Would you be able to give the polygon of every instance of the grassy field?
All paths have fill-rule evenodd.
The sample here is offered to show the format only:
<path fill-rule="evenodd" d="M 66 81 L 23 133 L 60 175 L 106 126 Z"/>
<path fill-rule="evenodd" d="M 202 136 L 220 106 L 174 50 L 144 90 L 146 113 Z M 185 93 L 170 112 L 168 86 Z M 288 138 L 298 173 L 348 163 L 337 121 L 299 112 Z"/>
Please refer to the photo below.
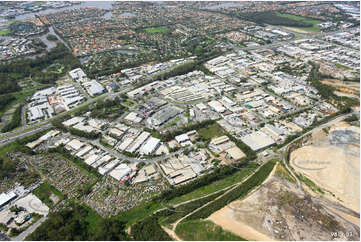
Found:
<path fill-rule="evenodd" d="M 126 223 L 126 226 L 132 225 L 132 224 L 145 218 L 151 215 L 157 210 L 163 207 L 162 206 L 161 204 L 156 202 L 149 202 L 144 205 L 138 206 L 127 211 L 121 213 L 115 217 L 117 219 Z"/>
<path fill-rule="evenodd" d="M 225 188 L 231 185 L 241 181 L 242 179 L 248 175 L 258 167 L 255 163 L 251 163 L 243 167 L 247 169 L 243 169 L 223 179 L 214 182 L 206 186 L 197 189 L 191 192 L 179 197 L 173 199 L 169 201 L 169 204 L 175 204 L 179 203 L 196 198 L 212 193 Z"/>
<path fill-rule="evenodd" d="M 14 142 L 7 144 L 1 147 L 0 150 L 0 158 L 7 159 L 8 159 L 7 153 L 8 154 L 10 152 L 14 151 L 19 148 L 20 145 Z"/>
<path fill-rule="evenodd" d="M 156 27 L 152 28 L 147 28 L 144 30 L 148 33 L 152 34 L 161 33 L 165 33 L 170 31 L 169 28 L 165 27 Z"/>
<path fill-rule="evenodd" d="M 204 128 L 199 129 L 198 132 L 202 137 L 206 139 L 210 139 L 214 137 L 218 137 L 224 135 L 224 132 L 222 128 L 216 123 L 211 125 L 210 125 Z"/>
<path fill-rule="evenodd" d="M 210 221 L 193 220 L 195 221 L 190 221 L 182 223 L 177 226 L 176 232 L 179 237 L 184 240 L 189 241 L 244 241 L 244 239 L 224 230 L 219 226 Z"/>
<path fill-rule="evenodd" d="M 0 30 L 0 36 L 3 36 L 8 35 L 12 32 L 11 31 L 7 29 L 2 29 L 4 30 Z"/>
<path fill-rule="evenodd" d="M 122 105 L 123 104 L 130 107 L 134 105 L 134 103 L 133 102 L 129 100 L 127 100 L 123 101 Z"/>
<path fill-rule="evenodd" d="M 345 69 L 346 70 L 350 70 L 351 68 L 347 66 L 337 63 L 338 64 L 335 64 L 337 68 Z"/>
<path fill-rule="evenodd" d="M 56 195 L 59 199 L 59 201 L 63 199 L 64 197 L 64 195 L 54 187 L 47 183 L 43 183 L 37 188 L 32 192 L 43 202 L 49 207 L 53 207 L 55 205 L 51 199 L 50 200 L 50 196 L 53 194 Z"/>
<path fill-rule="evenodd" d="M 278 16 L 287 18 L 299 21 L 302 21 L 314 25 L 311 27 L 296 27 L 294 28 L 310 31 L 314 31 L 319 32 L 320 30 L 320 28 L 316 25 L 322 23 L 322 21 L 309 18 L 295 15 L 290 14 L 286 14 L 277 12 L 276 13 Z"/>

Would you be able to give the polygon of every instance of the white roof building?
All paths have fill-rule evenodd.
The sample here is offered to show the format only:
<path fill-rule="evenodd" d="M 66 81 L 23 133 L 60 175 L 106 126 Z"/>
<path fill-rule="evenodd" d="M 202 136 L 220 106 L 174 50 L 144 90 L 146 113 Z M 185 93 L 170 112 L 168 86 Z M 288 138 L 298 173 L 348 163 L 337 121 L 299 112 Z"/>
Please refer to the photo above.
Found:
<path fill-rule="evenodd" d="M 241 138 L 242 142 L 243 142 L 247 145 L 254 151 L 259 151 L 269 147 L 274 144 L 275 144 L 275 141 L 270 137 L 264 133 L 260 131 L 256 131 Z"/>
<path fill-rule="evenodd" d="M 101 175 L 103 175 L 115 167 L 119 162 L 119 161 L 120 160 L 116 159 L 109 162 L 109 163 L 102 167 L 98 167 L 98 170 Z"/>
<path fill-rule="evenodd" d="M 136 123 L 140 123 L 142 121 L 142 117 L 140 117 L 137 113 L 133 112 L 132 112 L 128 114 L 124 119 L 131 122 Z"/>
<path fill-rule="evenodd" d="M 120 137 L 125 133 L 117 128 L 111 128 L 110 130 L 109 128 L 108 134 L 113 136 Z"/>
<path fill-rule="evenodd" d="M 201 103 L 200 103 L 196 105 L 197 108 L 202 111 L 208 108 L 207 107 L 205 104 Z"/>
<path fill-rule="evenodd" d="M 226 110 L 222 104 L 220 102 L 216 101 L 210 101 L 212 102 L 208 102 L 208 105 L 217 112 L 220 113 L 222 113 L 226 111 Z"/>
<path fill-rule="evenodd" d="M 99 156 L 95 154 L 92 155 L 83 161 L 87 164 L 90 165 L 91 165 L 99 159 Z"/>
<path fill-rule="evenodd" d="M 83 117 L 74 117 L 72 118 L 67 120 L 61 123 L 66 127 L 70 127 L 74 125 L 80 123 L 78 122 L 82 122 L 87 118 Z"/>
<path fill-rule="evenodd" d="M 158 147 L 160 144 L 160 140 L 156 138 L 152 137 L 150 137 L 141 148 L 140 153 L 146 154 L 150 154 L 154 152 Z"/>
<path fill-rule="evenodd" d="M 34 121 L 39 119 L 43 119 L 45 116 L 42 110 L 37 106 L 33 107 L 30 107 L 29 110 L 29 119 L 30 121 Z"/>
<path fill-rule="evenodd" d="M 93 96 L 98 95 L 105 92 L 106 89 L 98 82 L 95 80 L 91 80 L 93 81 L 85 82 L 84 81 L 83 85 L 87 90 L 89 94 L 89 95 Z"/>
<path fill-rule="evenodd" d="M 131 147 L 128 147 L 127 151 L 131 153 L 132 153 L 136 152 L 143 143 L 147 140 L 150 135 L 150 133 L 145 131 L 141 133 L 136 139 Z"/>
<path fill-rule="evenodd" d="M 186 142 L 190 140 L 189 136 L 186 134 L 183 134 L 179 135 L 175 137 L 176 141 L 180 144 L 184 142 Z"/>
<path fill-rule="evenodd" d="M 91 150 L 93 149 L 93 146 L 89 144 L 87 145 L 83 148 L 77 153 L 74 155 L 81 158 Z"/>
<path fill-rule="evenodd" d="M 17 195 L 12 191 L 5 193 L 1 193 L 0 196 L 0 207 L 4 206 L 6 204 L 16 197 Z"/>
<path fill-rule="evenodd" d="M 81 68 L 77 68 L 69 72 L 69 74 L 73 80 L 82 80 L 82 79 L 87 77 L 83 70 Z"/>
<path fill-rule="evenodd" d="M 68 144 L 67 142 L 66 148 L 69 148 L 73 150 L 77 151 L 83 147 L 84 145 L 85 147 L 85 143 L 80 141 L 76 139 L 71 140 Z"/>
<path fill-rule="evenodd" d="M 112 170 L 109 174 L 111 176 L 117 180 L 119 181 L 124 178 L 128 175 L 129 175 L 132 169 L 126 164 L 124 163 L 122 163 Z"/>

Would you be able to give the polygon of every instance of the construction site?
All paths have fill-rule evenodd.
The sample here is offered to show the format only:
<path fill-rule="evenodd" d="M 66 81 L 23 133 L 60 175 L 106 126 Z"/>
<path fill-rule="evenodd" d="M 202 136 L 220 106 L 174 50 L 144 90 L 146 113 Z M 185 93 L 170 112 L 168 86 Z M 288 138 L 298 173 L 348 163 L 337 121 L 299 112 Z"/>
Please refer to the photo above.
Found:
<path fill-rule="evenodd" d="M 247 240 L 264 240 L 268 241 L 275 240 L 293 241 L 302 240 L 359 240 L 360 236 L 358 226 L 342 218 L 327 208 L 317 199 L 307 194 L 298 189 L 297 185 L 276 174 L 267 180 L 259 189 L 248 195 L 245 199 L 236 201 L 229 204 L 225 207 L 211 215 L 208 219 L 225 229 Z"/>
<path fill-rule="evenodd" d="M 340 122 L 326 129 L 315 132 L 308 138 L 303 141 L 303 146 L 293 151 L 290 155 L 290 163 L 297 173 L 301 174 L 314 182 L 321 190 L 322 195 L 358 213 L 360 212 L 360 145 L 360 127 L 352 126 L 345 122 Z"/>

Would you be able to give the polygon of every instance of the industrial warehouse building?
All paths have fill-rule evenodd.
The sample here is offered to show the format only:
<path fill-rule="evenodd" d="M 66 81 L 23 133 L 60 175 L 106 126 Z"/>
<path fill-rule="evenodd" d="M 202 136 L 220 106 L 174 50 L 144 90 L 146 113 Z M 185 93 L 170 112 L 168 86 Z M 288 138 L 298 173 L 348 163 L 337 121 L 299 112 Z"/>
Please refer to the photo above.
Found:
<path fill-rule="evenodd" d="M 275 141 L 270 137 L 264 133 L 260 131 L 258 131 L 247 135 L 241 138 L 242 142 L 243 142 L 250 147 L 253 151 L 258 152 L 256 151 L 261 151 L 275 144 Z"/>
<path fill-rule="evenodd" d="M 183 110 L 177 107 L 173 106 L 169 106 L 162 109 L 157 112 L 150 118 L 148 118 L 147 122 L 152 126 L 156 127 L 157 128 L 172 118 L 176 117 L 179 113 L 180 114 Z"/>
<path fill-rule="evenodd" d="M 10 202 L 18 196 L 12 191 L 5 193 L 1 193 L 0 196 L 0 208 L 4 206 Z"/>

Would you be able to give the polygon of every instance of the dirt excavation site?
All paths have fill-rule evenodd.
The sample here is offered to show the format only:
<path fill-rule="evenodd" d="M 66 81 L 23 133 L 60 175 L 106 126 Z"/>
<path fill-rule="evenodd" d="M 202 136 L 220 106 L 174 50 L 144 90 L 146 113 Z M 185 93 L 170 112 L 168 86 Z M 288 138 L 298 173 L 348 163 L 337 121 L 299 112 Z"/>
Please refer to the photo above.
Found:
<path fill-rule="evenodd" d="M 330 241 L 335 240 L 360 240 L 360 145 L 360 128 L 344 122 L 340 122 L 332 126 L 318 130 L 291 145 L 291 152 L 289 157 L 290 165 L 302 183 L 300 188 L 294 177 L 280 164 L 270 176 L 259 188 L 248 194 L 246 198 L 232 202 L 225 207 L 212 214 L 208 219 L 225 229 L 247 240 L 309 240 L 313 241 L 322 240 Z"/>
<path fill-rule="evenodd" d="M 359 227 L 341 218 L 322 205 L 315 199 L 309 195 L 305 195 L 295 184 L 275 174 L 259 188 L 242 200 L 234 201 L 222 209 L 212 214 L 209 219 L 224 229 L 229 231 L 248 240 L 313 240 L 359 240 L 360 236 L 359 231 Z"/>
<path fill-rule="evenodd" d="M 328 131 L 321 130 L 313 133 L 311 138 L 308 142 L 309 144 L 292 152 L 290 156 L 290 162 L 295 171 L 304 175 L 315 183 L 325 191 L 325 195 L 330 194 L 334 194 L 333 198 L 344 206 L 360 214 L 360 149 L 359 145 L 360 139 L 360 131 L 359 127 L 351 126 L 343 121 L 331 127 Z M 332 199 L 331 195 L 328 199 Z"/>

